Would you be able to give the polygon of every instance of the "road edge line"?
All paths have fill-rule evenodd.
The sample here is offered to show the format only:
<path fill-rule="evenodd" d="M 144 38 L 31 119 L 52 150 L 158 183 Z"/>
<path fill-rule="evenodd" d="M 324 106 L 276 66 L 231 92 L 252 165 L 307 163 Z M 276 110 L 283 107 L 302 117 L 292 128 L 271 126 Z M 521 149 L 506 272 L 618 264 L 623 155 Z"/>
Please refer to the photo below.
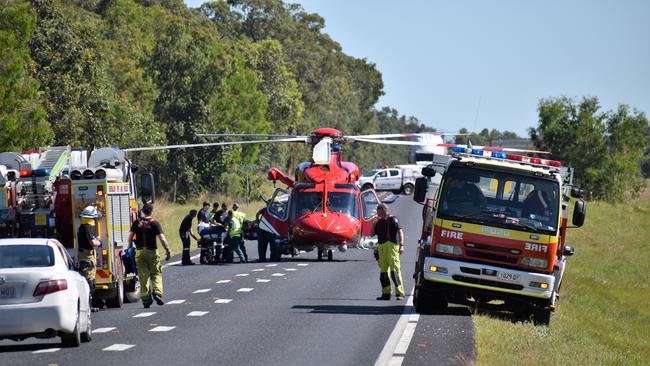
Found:
<path fill-rule="evenodd" d="M 405 350 L 403 354 L 396 354 L 395 352 L 398 347 L 406 345 L 405 349 L 408 349 L 408 347 L 414 334 L 414 327 L 412 332 L 406 333 L 407 327 L 412 323 L 418 324 L 419 316 L 413 306 L 413 298 L 414 288 L 413 288 L 407 298 L 407 302 L 401 315 L 383 348 L 374 364 L 375 366 L 396 365 L 401 365 L 406 352 Z"/>

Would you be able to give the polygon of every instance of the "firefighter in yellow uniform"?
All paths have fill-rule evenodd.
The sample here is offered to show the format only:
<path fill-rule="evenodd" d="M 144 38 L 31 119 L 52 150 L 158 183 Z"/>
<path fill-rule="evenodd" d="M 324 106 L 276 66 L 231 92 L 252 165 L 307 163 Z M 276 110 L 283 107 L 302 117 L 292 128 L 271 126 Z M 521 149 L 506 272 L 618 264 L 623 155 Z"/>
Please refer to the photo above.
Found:
<path fill-rule="evenodd" d="M 377 216 L 372 229 L 372 236 L 377 235 L 378 239 L 378 256 L 380 271 L 380 281 L 382 288 L 382 295 L 376 300 L 390 300 L 391 296 L 391 278 L 395 286 L 395 294 L 397 300 L 403 300 L 405 294 L 400 267 L 400 255 L 403 254 L 404 249 L 403 245 L 404 237 L 403 231 L 400 227 L 397 218 L 388 214 L 388 206 L 382 203 L 377 206 Z"/>
<path fill-rule="evenodd" d="M 78 255 L 79 262 L 86 261 L 92 263 L 92 266 L 82 266 L 80 267 L 85 268 L 83 272 L 84 276 L 87 280 L 92 291 L 94 290 L 96 275 L 96 266 L 97 262 L 95 248 L 101 247 L 101 242 L 97 236 L 96 227 L 96 219 L 100 217 L 97 209 L 93 206 L 88 206 L 81 212 L 81 224 L 78 229 L 77 233 Z"/>
<path fill-rule="evenodd" d="M 141 210 L 142 216 L 132 224 L 128 241 L 130 246 L 136 243 L 136 253 L 135 257 L 140 285 L 140 295 L 144 308 L 149 308 L 154 300 L 160 306 L 164 305 L 163 296 L 162 265 L 157 250 L 157 243 L 156 238 L 158 238 L 166 252 L 165 260 L 169 260 L 171 256 L 170 250 L 162 229 L 159 223 L 152 218 L 153 206 L 150 204 L 145 204 Z M 149 283 L 151 281 L 151 290 Z"/>

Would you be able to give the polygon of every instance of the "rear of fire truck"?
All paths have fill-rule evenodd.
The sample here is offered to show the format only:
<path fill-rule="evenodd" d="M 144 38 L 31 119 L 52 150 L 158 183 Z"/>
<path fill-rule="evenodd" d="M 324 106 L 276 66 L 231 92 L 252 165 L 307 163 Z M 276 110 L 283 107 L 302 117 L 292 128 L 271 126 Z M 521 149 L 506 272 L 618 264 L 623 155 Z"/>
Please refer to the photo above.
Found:
<path fill-rule="evenodd" d="M 440 189 L 427 199 L 425 190 L 426 182 L 418 183 L 414 197 L 417 202 L 426 202 L 423 213 L 423 227 L 414 276 L 416 280 L 414 303 L 418 313 L 445 312 L 448 302 L 485 304 L 498 299 L 509 310 L 533 316 L 535 324 L 548 324 L 558 298 L 567 257 L 573 254 L 573 249 L 565 243 L 567 225 L 569 194 L 582 199 L 580 189 L 571 189 L 568 170 L 561 168 L 558 161 L 488 151 L 454 148 L 454 153 L 443 173 Z M 574 228 L 584 223 L 585 205 L 581 199 L 576 202 L 573 219 Z M 423 169 L 423 173 L 430 177 L 435 175 L 435 169 Z"/>

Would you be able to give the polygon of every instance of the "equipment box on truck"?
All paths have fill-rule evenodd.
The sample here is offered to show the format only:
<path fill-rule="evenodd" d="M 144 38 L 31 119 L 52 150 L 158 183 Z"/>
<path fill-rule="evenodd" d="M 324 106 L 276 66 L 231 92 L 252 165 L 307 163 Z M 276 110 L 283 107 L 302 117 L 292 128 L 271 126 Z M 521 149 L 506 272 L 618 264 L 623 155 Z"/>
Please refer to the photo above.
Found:
<path fill-rule="evenodd" d="M 565 243 L 569 197 L 582 198 L 582 190 L 570 187 L 567 170 L 560 167 L 560 162 L 544 159 L 478 150 L 454 148 L 454 152 L 443 174 L 440 187 L 434 196 L 426 197 L 427 178 L 420 178 L 416 184 L 414 200 L 425 203 L 423 215 L 423 227 L 414 276 L 416 280 L 414 302 L 417 312 L 424 313 L 445 311 L 448 301 L 463 303 L 471 300 L 479 304 L 501 299 L 509 309 L 532 315 L 536 324 L 548 324 L 558 297 L 567 257 L 573 254 L 573 249 Z M 572 224 L 577 227 L 584 223 L 585 203 L 581 199 L 576 202 Z M 423 169 L 424 176 L 435 176 L 436 172 L 431 166 Z"/>

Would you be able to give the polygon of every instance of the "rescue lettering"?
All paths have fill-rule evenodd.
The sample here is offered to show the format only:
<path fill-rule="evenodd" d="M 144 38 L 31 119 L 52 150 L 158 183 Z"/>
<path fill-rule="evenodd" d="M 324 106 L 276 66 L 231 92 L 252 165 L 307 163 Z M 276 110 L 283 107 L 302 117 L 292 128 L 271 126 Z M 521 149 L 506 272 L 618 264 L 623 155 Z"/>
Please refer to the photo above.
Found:
<path fill-rule="evenodd" d="M 442 230 L 441 233 L 441 237 L 451 238 L 459 240 L 462 240 L 463 238 L 463 233 L 454 231 Z"/>
<path fill-rule="evenodd" d="M 525 250 L 532 251 L 534 251 L 546 253 L 548 249 L 546 245 L 531 243 L 527 243 L 526 241 L 525 246 Z"/>

